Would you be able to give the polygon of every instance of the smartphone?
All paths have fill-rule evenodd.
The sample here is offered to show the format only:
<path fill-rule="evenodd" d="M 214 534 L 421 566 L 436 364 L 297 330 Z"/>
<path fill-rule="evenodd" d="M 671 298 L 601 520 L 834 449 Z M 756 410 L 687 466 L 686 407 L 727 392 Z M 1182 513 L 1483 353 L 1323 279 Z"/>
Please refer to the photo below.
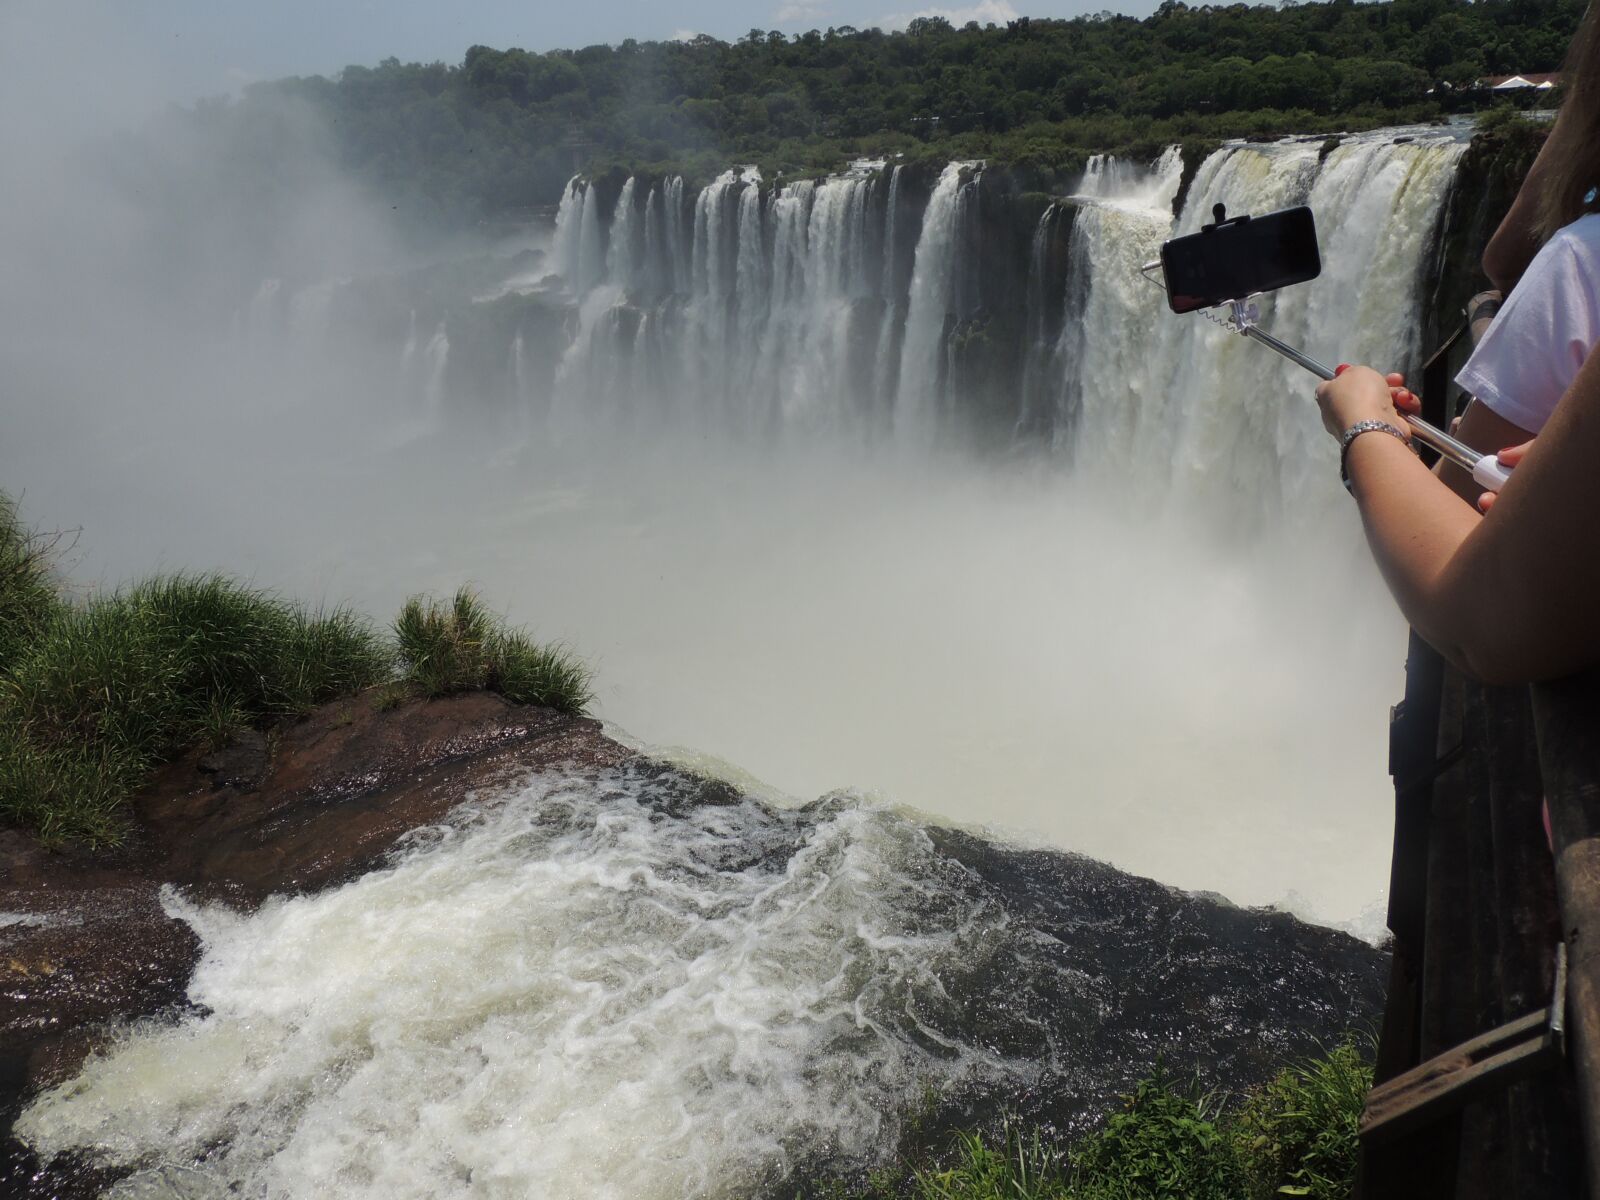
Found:
<path fill-rule="evenodd" d="M 1186 313 L 1314 279 L 1320 274 L 1320 256 L 1311 208 L 1300 206 L 1255 217 L 1241 216 L 1203 227 L 1200 232 L 1164 242 L 1160 253 L 1170 308 L 1177 313 Z"/>

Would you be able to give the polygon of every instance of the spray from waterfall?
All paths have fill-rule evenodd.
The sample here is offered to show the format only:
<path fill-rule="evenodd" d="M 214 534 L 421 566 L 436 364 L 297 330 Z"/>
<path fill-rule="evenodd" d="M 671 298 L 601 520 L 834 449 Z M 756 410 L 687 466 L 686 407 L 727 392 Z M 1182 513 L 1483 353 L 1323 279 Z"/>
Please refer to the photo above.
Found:
<path fill-rule="evenodd" d="M 1354 916 L 1382 885 L 1378 823 L 1346 815 L 1383 795 L 1381 762 L 1330 758 L 1304 731 L 1325 726 L 1376 745 L 1399 651 L 1336 480 L 1336 468 L 1299 374 L 1208 324 L 1175 320 L 1137 270 L 1173 232 L 1195 228 L 1219 199 L 1241 212 L 1311 201 L 1325 242 L 1325 278 L 1264 304 L 1270 327 L 1318 356 L 1399 365 L 1414 355 L 1418 276 L 1461 146 L 1447 131 L 1350 137 L 1326 155 L 1320 142 L 1225 146 L 1199 165 L 1174 218 L 1182 157 L 1171 149 L 1149 165 L 1101 159 L 1039 214 L 1002 169 L 865 163 L 825 178 L 757 180 L 743 169 L 696 189 L 677 177 L 567 184 L 550 238 L 504 256 L 316 278 L 264 271 L 239 289 L 240 337 L 260 350 L 236 376 L 306 417 L 216 401 L 227 389 L 194 389 L 202 413 L 253 446 L 315 426 L 320 437 L 251 468 L 233 456 L 126 454 L 127 431 L 93 477 L 124 494 L 159 460 L 164 479 L 215 498 L 203 527 L 190 504 L 43 508 L 42 520 L 97 529 L 91 573 L 120 580 L 160 560 L 236 569 L 311 598 L 352 599 L 381 617 L 415 590 L 449 591 L 465 579 L 601 662 L 601 712 L 646 739 L 704 748 L 802 797 L 848 782 L 950 817 L 1017 829 L 1172 880 L 1266 903 L 1297 887 L 1332 914 Z M 12 477 L 55 502 L 63 490 L 21 461 Z M 1327 678 L 1331 709 L 1307 713 L 1299 684 Z M 289 521 L 279 497 L 293 493 L 320 517 Z M 161 379 L 140 373 L 145 422 Z M 415 458 L 398 472 L 383 455 L 397 443 Z M 1304 847 L 1343 847 L 1307 867 Z"/>

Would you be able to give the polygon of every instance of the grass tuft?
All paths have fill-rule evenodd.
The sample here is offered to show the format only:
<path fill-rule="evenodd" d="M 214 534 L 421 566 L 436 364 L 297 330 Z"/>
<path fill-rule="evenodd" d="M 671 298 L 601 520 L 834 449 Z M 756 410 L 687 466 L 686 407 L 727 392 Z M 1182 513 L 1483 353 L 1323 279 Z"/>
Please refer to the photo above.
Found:
<path fill-rule="evenodd" d="M 1069 1196 L 1066 1159 L 1062 1152 L 1044 1140 L 1037 1129 L 1026 1133 L 1008 1121 L 997 1148 L 990 1148 L 980 1136 L 966 1132 L 955 1135 L 953 1164 L 941 1170 L 923 1170 L 915 1173 L 914 1184 L 916 1200 L 1065 1200 Z"/>
<path fill-rule="evenodd" d="M 1103 1128 L 1086 1139 L 1072 1154 L 1072 1186 L 1068 1195 L 1077 1200 L 1238 1200 L 1242 1173 L 1232 1142 L 1217 1120 L 1220 1107 L 1210 1095 L 1195 1098 L 1178 1089 L 1161 1071 L 1140 1082 L 1121 1110 L 1110 1117 Z"/>
<path fill-rule="evenodd" d="M 417 595 L 406 600 L 393 626 L 404 677 L 430 698 L 484 686 L 489 673 L 491 643 L 500 622 L 471 588 L 461 587 L 449 603 Z"/>
<path fill-rule="evenodd" d="M 557 645 L 537 645 L 520 631 L 499 630 L 493 642 L 487 686 L 516 703 L 543 705 L 573 715 L 582 714 L 592 700 L 590 669 L 565 647 Z"/>
<path fill-rule="evenodd" d="M 55 588 L 49 563 L 51 540 L 34 535 L 22 524 L 14 502 L 0 492 L 0 671 L 4 670 L 50 623 L 63 607 Z"/>
<path fill-rule="evenodd" d="M 73 609 L 61 608 L 0 677 L 0 820 L 34 829 L 51 841 L 117 842 L 121 833 L 120 807 L 155 766 L 195 744 L 218 746 L 246 725 L 299 714 L 328 699 L 380 682 L 391 673 L 391 660 L 382 638 L 346 610 L 317 615 L 218 575 L 177 574 L 152 579 Z"/>
<path fill-rule="evenodd" d="M 1246 1099 L 1234 1122 L 1234 1135 L 1247 1170 L 1250 1200 L 1262 1200 L 1279 1195 L 1308 1197 L 1312 1200 L 1340 1200 L 1353 1194 L 1356 1180 L 1359 1118 L 1372 1082 L 1372 1070 L 1355 1044 L 1346 1041 L 1321 1057 L 1294 1063 Z"/>
<path fill-rule="evenodd" d="M 396 619 L 394 632 L 404 678 L 426 696 L 434 697 L 475 688 L 490 688 L 516 703 L 544 705 L 569 714 L 581 714 L 592 699 L 589 669 L 563 646 L 537 644 L 521 631 L 508 629 L 501 618 L 486 607 L 473 590 L 463 586 L 448 603 L 417 595 L 407 600 Z"/>
<path fill-rule="evenodd" d="M 588 669 L 563 647 L 538 645 L 520 631 L 511 630 L 466 587 L 444 604 L 417 596 L 407 601 L 395 623 L 393 644 L 350 608 L 311 611 L 222 575 L 183 573 L 161 576 L 70 606 L 58 596 L 49 559 L 56 542 L 35 536 L 22 525 L 13 502 L 0 492 L 0 824 L 31 829 L 50 843 L 116 844 L 125 835 L 124 805 L 155 767 L 194 746 L 220 748 L 245 728 L 297 717 L 330 700 L 382 684 L 372 703 L 380 712 L 397 706 L 417 690 L 430 697 L 487 686 L 515 702 L 545 705 L 566 713 L 582 713 L 591 698 Z"/>

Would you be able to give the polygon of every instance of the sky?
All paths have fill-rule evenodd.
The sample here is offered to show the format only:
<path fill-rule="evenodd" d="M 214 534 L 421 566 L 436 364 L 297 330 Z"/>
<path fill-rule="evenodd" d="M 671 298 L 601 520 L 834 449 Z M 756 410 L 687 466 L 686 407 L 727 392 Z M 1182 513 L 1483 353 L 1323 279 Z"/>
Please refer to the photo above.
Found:
<path fill-rule="evenodd" d="M 913 0 L 442 0 L 0 0 L 0 36 L 20 52 L 44 30 L 71 41 L 57 47 L 35 46 L 43 61 L 70 62 L 77 39 L 99 35 L 146 67 L 136 93 L 155 102 L 180 101 L 235 91 L 244 83 L 294 74 L 331 74 L 351 63 L 373 65 L 390 55 L 405 61 L 458 61 L 471 44 L 543 50 L 576 47 L 632 37 L 647 40 L 706 33 L 730 41 L 756 27 L 793 33 L 832 26 L 900 28 L 917 15 L 941 14 L 959 25 L 969 20 L 1000 23 L 1018 16 L 1066 17 L 1109 8 L 1142 16 L 1154 10 L 1157 0 L 951 0 L 930 7 Z"/>

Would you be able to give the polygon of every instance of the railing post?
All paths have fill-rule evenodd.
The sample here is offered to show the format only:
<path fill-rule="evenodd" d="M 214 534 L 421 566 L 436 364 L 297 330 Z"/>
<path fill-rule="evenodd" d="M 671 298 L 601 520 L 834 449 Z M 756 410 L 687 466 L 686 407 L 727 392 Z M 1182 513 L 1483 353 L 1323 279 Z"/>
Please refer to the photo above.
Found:
<path fill-rule="evenodd" d="M 1550 819 L 1558 897 L 1568 956 L 1568 1052 L 1573 1068 L 1585 1154 L 1585 1170 L 1590 1200 L 1600 1200 L 1600 674 L 1593 673 L 1533 687 L 1533 703 L 1541 770 Z"/>

